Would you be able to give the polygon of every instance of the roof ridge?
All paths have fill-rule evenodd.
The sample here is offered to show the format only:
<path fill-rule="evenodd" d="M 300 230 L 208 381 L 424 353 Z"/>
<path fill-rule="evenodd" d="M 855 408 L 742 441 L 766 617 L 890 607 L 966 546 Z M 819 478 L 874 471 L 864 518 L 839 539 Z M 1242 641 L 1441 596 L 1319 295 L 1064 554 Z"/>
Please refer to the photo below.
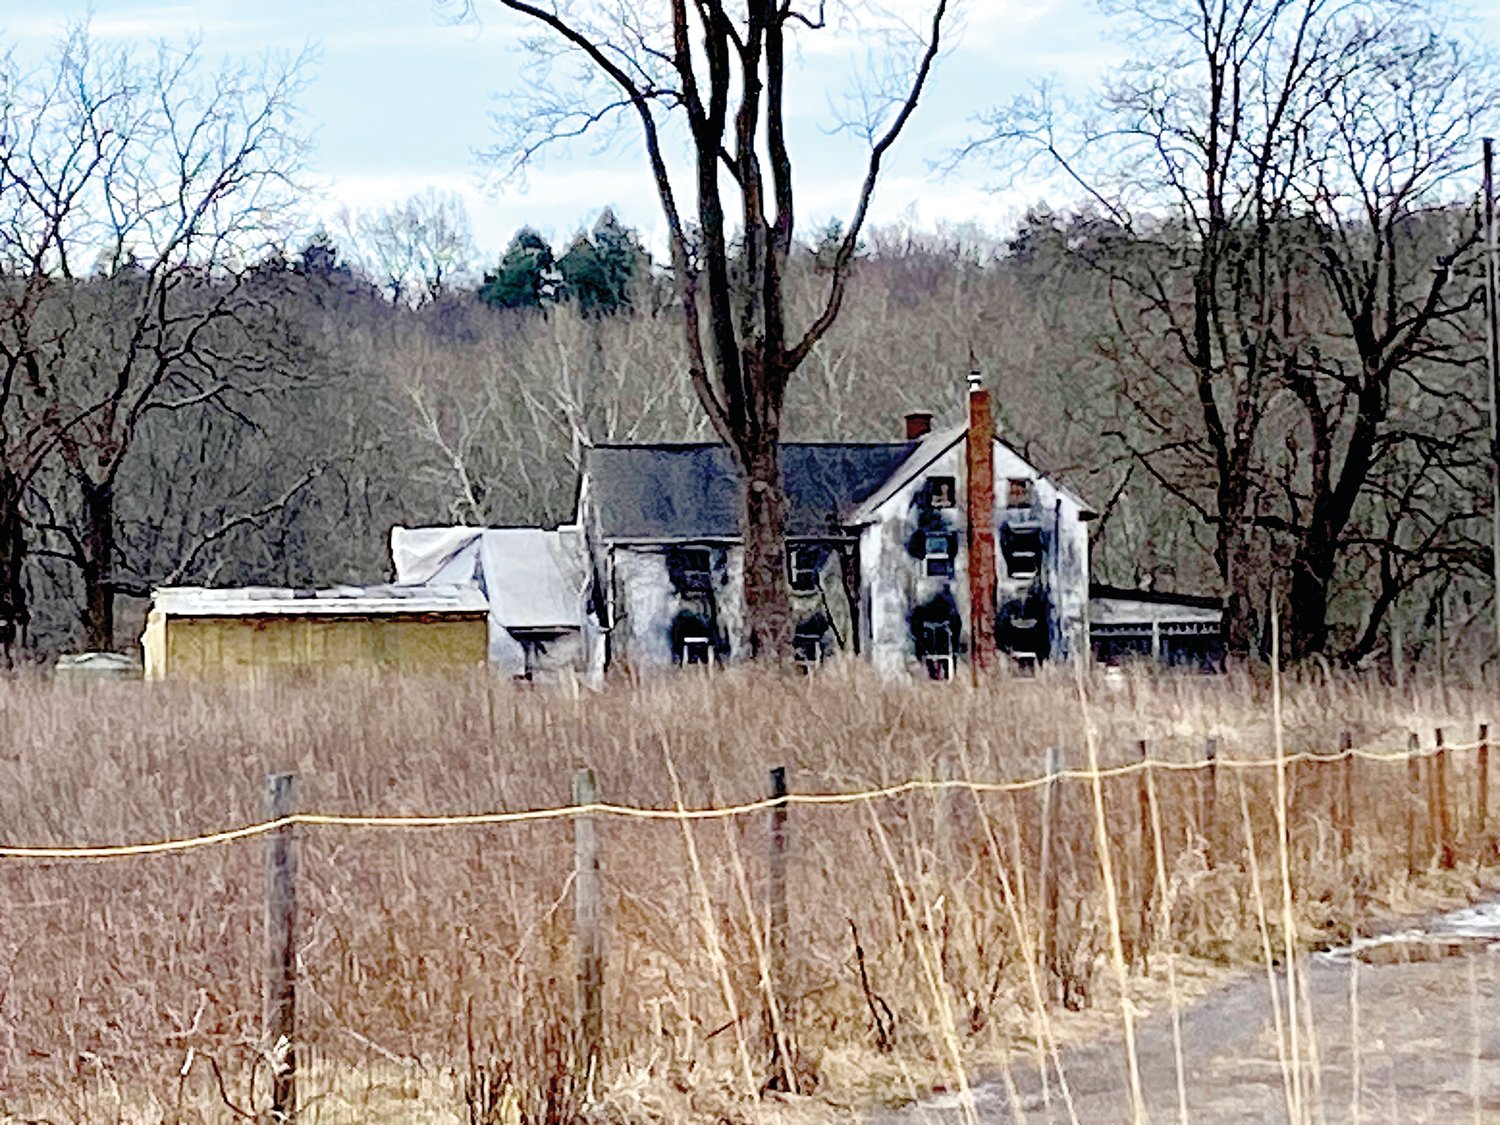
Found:
<path fill-rule="evenodd" d="M 709 441 L 662 441 L 633 443 L 613 442 L 601 442 L 590 445 L 589 449 L 631 450 L 636 449 L 665 450 L 718 448 L 729 449 L 725 442 Z M 865 440 L 846 441 L 836 440 L 796 440 L 777 443 L 782 447 L 813 448 L 901 448 L 918 444 L 914 441 L 898 440 L 883 441 Z"/>

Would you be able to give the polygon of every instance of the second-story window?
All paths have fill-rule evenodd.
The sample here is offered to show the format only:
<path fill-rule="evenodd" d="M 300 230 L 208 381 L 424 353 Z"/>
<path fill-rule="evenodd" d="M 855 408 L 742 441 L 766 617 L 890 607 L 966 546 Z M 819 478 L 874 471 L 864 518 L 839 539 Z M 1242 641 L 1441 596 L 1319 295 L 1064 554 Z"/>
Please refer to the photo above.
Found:
<path fill-rule="evenodd" d="M 1008 577 L 1012 579 L 1032 579 L 1040 572 L 1042 561 L 1042 541 L 1039 529 L 1032 527 L 1017 527 L 1002 525 L 1000 546 Z"/>
<path fill-rule="evenodd" d="M 711 591 L 711 556 L 708 548 L 675 548 L 670 553 L 668 563 L 672 578 L 680 593 L 692 592 L 699 593 Z"/>
<path fill-rule="evenodd" d="M 951 577 L 954 573 L 953 544 L 952 537 L 946 533 L 930 533 L 925 536 L 924 562 L 926 575 L 930 577 Z"/>
<path fill-rule="evenodd" d="M 787 558 L 789 587 L 794 593 L 803 594 L 816 593 L 818 586 L 820 553 L 817 548 L 805 545 L 789 546 Z"/>

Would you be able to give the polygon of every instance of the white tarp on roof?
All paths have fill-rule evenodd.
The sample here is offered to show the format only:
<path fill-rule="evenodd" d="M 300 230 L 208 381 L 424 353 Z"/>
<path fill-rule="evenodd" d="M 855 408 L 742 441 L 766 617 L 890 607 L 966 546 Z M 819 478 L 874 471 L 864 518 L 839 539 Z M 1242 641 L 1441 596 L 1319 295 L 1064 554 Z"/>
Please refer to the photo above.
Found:
<path fill-rule="evenodd" d="M 490 663 L 518 675 L 525 669 L 525 655 L 512 630 L 562 631 L 583 629 L 588 581 L 588 567 L 581 529 L 566 527 L 555 530 L 528 528 L 487 529 L 466 527 L 410 528 L 393 527 L 390 544 L 398 582 L 405 584 L 475 582 L 488 598 L 490 621 Z"/>

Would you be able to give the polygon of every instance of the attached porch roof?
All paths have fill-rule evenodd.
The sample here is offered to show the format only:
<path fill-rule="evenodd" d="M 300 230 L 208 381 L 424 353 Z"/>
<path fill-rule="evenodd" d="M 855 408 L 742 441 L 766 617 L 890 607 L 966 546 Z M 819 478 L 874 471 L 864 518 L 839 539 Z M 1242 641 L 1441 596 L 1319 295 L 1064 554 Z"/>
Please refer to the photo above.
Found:
<path fill-rule="evenodd" d="M 1222 618 L 1222 603 L 1218 598 L 1150 590 L 1140 590 L 1101 585 L 1090 587 L 1089 620 L 1092 626 L 1122 626 L 1133 625 L 1148 626 L 1152 624 L 1217 625 Z"/>

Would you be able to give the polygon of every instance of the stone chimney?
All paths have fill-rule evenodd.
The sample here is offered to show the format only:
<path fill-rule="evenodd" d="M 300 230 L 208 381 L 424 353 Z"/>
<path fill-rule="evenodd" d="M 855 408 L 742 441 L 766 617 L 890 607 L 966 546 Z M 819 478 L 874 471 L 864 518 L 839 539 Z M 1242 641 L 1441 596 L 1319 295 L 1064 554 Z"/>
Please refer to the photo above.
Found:
<path fill-rule="evenodd" d="M 967 454 L 968 579 L 970 599 L 970 649 L 972 663 L 977 671 L 994 668 L 997 656 L 995 621 L 996 615 L 996 569 L 994 449 L 995 427 L 990 395 L 977 370 L 969 375 Z"/>
<path fill-rule="evenodd" d="M 916 441 L 926 436 L 932 430 L 933 413 L 926 411 L 912 411 L 904 415 L 905 440 L 910 441 Z"/>

